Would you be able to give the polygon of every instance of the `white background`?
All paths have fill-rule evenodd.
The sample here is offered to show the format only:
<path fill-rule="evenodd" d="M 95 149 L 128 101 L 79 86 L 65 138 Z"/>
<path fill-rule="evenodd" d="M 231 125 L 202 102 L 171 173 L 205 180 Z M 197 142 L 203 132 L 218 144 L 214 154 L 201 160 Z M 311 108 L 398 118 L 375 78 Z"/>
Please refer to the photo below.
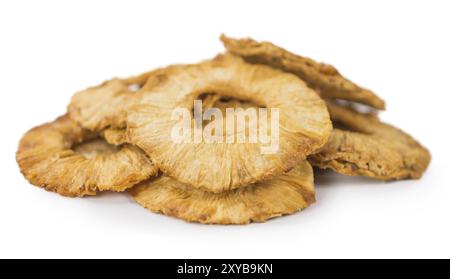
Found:
<path fill-rule="evenodd" d="M 447 1 L 325 1 L 206 1 L 0 1 L 1 152 L 0 187 L 0 257 L 69 257 L 122 257 L 179 258 L 240 257 L 309 258 L 450 257 L 450 200 L 449 137 L 450 7 Z M 412 134 L 431 150 L 434 159 L 422 180 L 386 183 L 325 173 L 317 177 L 317 203 L 301 213 L 260 224 L 244 226 L 210 226 L 191 224 L 172 218 L 147 212 L 124 194 L 104 193 L 97 197 L 78 199 L 65 198 L 29 185 L 19 172 L 15 159 L 15 153 L 20 136 L 30 128 L 62 115 L 73 92 L 115 76 L 127 76 L 172 63 L 194 62 L 211 57 L 224 49 L 218 39 L 221 32 L 234 37 L 250 36 L 259 40 L 268 40 L 299 54 L 332 64 L 354 81 L 375 91 L 387 101 L 387 110 L 380 117 Z"/>

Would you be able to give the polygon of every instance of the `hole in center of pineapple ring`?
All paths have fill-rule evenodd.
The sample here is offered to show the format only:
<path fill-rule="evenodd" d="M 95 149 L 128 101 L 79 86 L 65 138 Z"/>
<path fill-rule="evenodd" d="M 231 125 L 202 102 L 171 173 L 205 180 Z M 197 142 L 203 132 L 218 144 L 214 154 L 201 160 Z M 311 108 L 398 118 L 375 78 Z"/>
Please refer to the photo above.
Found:
<path fill-rule="evenodd" d="M 90 159 L 101 155 L 106 156 L 111 155 L 118 152 L 119 148 L 113 145 L 109 144 L 104 140 L 100 138 L 95 138 L 97 139 L 88 140 L 75 145 L 72 148 L 75 152 L 81 155 L 87 159 Z"/>

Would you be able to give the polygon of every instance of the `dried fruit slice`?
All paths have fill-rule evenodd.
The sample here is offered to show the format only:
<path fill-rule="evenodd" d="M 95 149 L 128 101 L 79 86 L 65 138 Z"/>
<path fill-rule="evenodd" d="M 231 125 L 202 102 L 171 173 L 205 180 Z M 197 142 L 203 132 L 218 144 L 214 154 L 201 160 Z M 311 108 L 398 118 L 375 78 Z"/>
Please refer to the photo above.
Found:
<path fill-rule="evenodd" d="M 110 126 L 117 127 L 124 127 L 126 118 L 124 111 L 129 104 L 131 100 L 130 96 L 144 85 L 150 73 L 145 74 L 127 79 L 120 79 L 116 78 L 105 82 L 100 85 L 77 92 L 72 98 L 68 108 L 70 118 L 78 123 L 84 128 L 96 131 L 100 131 Z"/>
<path fill-rule="evenodd" d="M 245 224 L 251 222 L 263 222 L 271 218 L 296 212 L 307 207 L 315 201 L 312 167 L 305 160 L 290 171 L 277 177 L 250 185 L 246 187 L 220 193 L 213 193 L 190 187 L 166 176 L 162 176 L 152 180 L 144 182 L 131 189 L 132 194 L 137 202 L 144 207 L 154 212 L 176 217 L 187 221 L 211 224 Z"/>
<path fill-rule="evenodd" d="M 344 77 L 332 66 L 327 64 L 319 63 L 311 59 L 294 54 L 269 42 L 258 42 L 249 38 L 243 39 L 234 39 L 222 35 L 221 40 L 228 51 L 234 54 L 242 57 L 248 62 L 268 65 L 281 70 L 295 74 L 305 81 L 308 85 L 318 91 L 322 97 L 347 100 L 356 102 L 370 106 L 379 109 L 385 109 L 385 102 L 371 91 L 357 85 Z"/>
<path fill-rule="evenodd" d="M 263 65 L 252 65 L 233 55 L 224 55 L 203 63 L 185 66 L 176 70 L 168 72 L 162 82 L 151 90 L 139 92 L 136 96 L 138 100 L 128 111 L 127 127 L 129 140 L 144 150 L 164 173 L 183 183 L 209 191 L 218 192 L 238 188 L 282 173 L 290 169 L 307 156 L 325 144 L 331 131 L 331 124 L 325 104 L 314 91 L 307 87 L 305 83 L 293 75 L 279 71 Z M 274 154 L 262 154 L 261 149 L 263 145 L 259 142 L 253 143 L 225 142 L 174 142 L 171 136 L 172 129 L 179 123 L 179 119 L 172 119 L 175 108 L 185 108 L 191 112 L 195 100 L 204 93 L 213 93 L 238 99 L 250 101 L 262 107 L 279 109 L 279 138 L 278 152 Z"/>
<path fill-rule="evenodd" d="M 83 129 L 72 121 L 66 116 L 62 116 L 54 121 L 34 128 L 27 132 L 23 137 L 20 142 L 16 157 L 21 171 L 28 180 L 33 184 L 58 193 L 65 196 L 74 196 L 95 195 L 97 191 L 109 190 L 114 191 L 122 191 L 156 174 L 157 169 L 146 155 L 139 148 L 129 145 L 121 147 L 116 147 L 98 139 L 96 134 Z"/>
<path fill-rule="evenodd" d="M 73 120 L 80 124 L 83 128 L 99 132 L 108 128 L 118 129 L 125 128 L 126 124 L 126 114 L 127 110 L 134 100 L 133 95 L 139 91 L 145 91 L 159 84 L 162 74 L 166 71 L 179 67 L 179 65 L 171 65 L 164 68 L 160 68 L 146 72 L 140 75 L 124 79 L 115 78 L 107 81 L 97 86 L 80 91 L 74 94 L 68 107 L 69 117 Z"/>
<path fill-rule="evenodd" d="M 372 115 L 359 113 L 350 108 L 337 105 L 330 102 L 328 104 L 331 117 L 334 125 L 340 129 L 333 129 L 329 142 L 316 154 L 309 157 L 309 161 L 315 166 L 322 168 L 328 168 L 340 173 L 348 175 L 362 175 L 382 180 L 387 180 L 411 178 L 420 178 L 430 162 L 431 157 L 429 151 L 409 135 L 398 129 L 382 122 L 376 117 Z"/>

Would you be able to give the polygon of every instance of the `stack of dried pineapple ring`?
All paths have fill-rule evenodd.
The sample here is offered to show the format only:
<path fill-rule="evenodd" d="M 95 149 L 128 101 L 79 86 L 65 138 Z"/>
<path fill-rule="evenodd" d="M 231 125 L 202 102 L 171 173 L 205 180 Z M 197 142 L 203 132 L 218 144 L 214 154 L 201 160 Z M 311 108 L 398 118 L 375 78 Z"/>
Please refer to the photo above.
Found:
<path fill-rule="evenodd" d="M 317 154 L 309 157 L 309 161 L 315 166 L 326 169 L 331 169 L 344 175 L 361 175 L 382 180 L 389 180 L 411 178 L 420 178 L 431 160 L 430 152 L 409 135 L 399 129 L 384 123 L 374 116 L 378 110 L 385 110 L 385 102 L 371 91 L 355 84 L 342 76 L 333 66 L 321 63 L 289 52 L 269 42 L 258 42 L 248 38 L 244 39 L 234 39 L 222 35 L 221 39 L 224 45 L 229 52 L 242 57 L 248 62 L 267 65 L 296 75 L 313 88 L 326 100 L 334 128 L 329 141 Z M 371 109 L 369 113 L 363 113 L 356 111 L 361 104 Z"/>
<path fill-rule="evenodd" d="M 347 175 L 361 175 L 382 180 L 419 178 L 427 168 L 431 158 L 428 150 L 406 133 L 379 120 L 375 113 L 385 108 L 385 102 L 371 91 L 360 86 L 343 77 L 333 66 L 294 54 L 267 42 L 260 43 L 250 39 L 234 39 L 222 36 L 227 53 L 196 64 L 173 65 L 149 71 L 131 78 L 115 78 L 76 93 L 72 98 L 65 115 L 49 123 L 33 128 L 22 137 L 16 156 L 20 170 L 30 183 L 65 196 L 79 197 L 96 194 L 101 191 L 130 192 L 136 202 L 149 210 L 192 222 L 211 224 L 246 224 L 252 222 L 263 222 L 271 218 L 293 213 L 306 208 L 315 202 L 314 177 L 312 166 L 328 169 Z M 370 108 L 371 113 L 363 113 L 354 109 L 356 104 Z M 228 119 L 229 111 L 245 112 L 242 118 L 234 114 Z M 265 141 L 258 137 L 249 139 L 255 130 L 258 136 L 265 135 Z"/>
<path fill-rule="evenodd" d="M 328 112 L 323 101 L 297 77 L 260 65 L 251 65 L 232 55 L 221 55 L 212 60 L 197 64 L 190 65 L 165 73 L 164 81 L 150 90 L 137 92 L 134 104 L 128 111 L 127 132 L 128 140 L 144 150 L 165 175 L 161 177 L 142 184 L 132 192 L 139 204 L 151 210 L 178 217 L 186 220 L 207 223 L 247 223 L 251 221 L 262 221 L 277 216 L 291 213 L 304 208 L 314 201 L 313 176 L 311 167 L 305 158 L 327 142 L 331 128 Z M 172 129 L 177 123 L 173 118 L 173 111 L 178 108 L 186 108 L 189 112 L 193 109 L 194 101 L 200 99 L 204 93 L 209 93 L 209 97 L 203 99 L 205 107 L 218 108 L 225 112 L 226 107 L 257 108 L 279 108 L 279 151 L 273 154 L 265 154 L 261 152 L 261 143 L 235 142 L 205 142 L 175 142 L 171 139 Z M 241 131 L 235 130 L 234 136 Z M 224 137 L 225 133 L 217 136 Z"/>

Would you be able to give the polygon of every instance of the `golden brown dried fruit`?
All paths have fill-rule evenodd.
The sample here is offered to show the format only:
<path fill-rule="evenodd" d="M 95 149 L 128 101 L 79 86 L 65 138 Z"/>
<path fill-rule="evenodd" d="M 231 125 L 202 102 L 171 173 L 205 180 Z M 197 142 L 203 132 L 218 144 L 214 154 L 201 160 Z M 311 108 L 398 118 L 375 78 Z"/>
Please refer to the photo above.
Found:
<path fill-rule="evenodd" d="M 164 68 L 160 68 L 146 72 L 140 75 L 124 79 L 115 78 L 104 82 L 100 85 L 77 92 L 72 98 L 68 107 L 69 117 L 78 123 L 84 128 L 94 131 L 102 131 L 108 128 L 118 129 L 125 128 L 126 124 L 126 114 L 127 110 L 134 100 L 133 96 L 137 92 L 142 90 L 145 91 L 158 84 L 163 73 L 180 65 L 171 65 Z"/>
<path fill-rule="evenodd" d="M 296 212 L 307 207 L 315 201 L 315 195 L 313 183 L 313 174 L 311 166 L 305 160 L 290 171 L 277 177 L 237 189 L 220 193 L 213 193 L 190 187 L 166 176 L 162 176 L 142 183 L 130 190 L 137 202 L 151 211 L 179 218 L 187 221 L 211 224 L 245 224 L 251 222 L 263 222 L 271 218 Z"/>
<path fill-rule="evenodd" d="M 252 65 L 233 55 L 223 55 L 213 60 L 193 65 L 188 65 L 166 73 L 160 84 L 149 91 L 141 91 L 135 96 L 140 99 L 129 109 L 127 125 L 129 140 L 144 150 L 164 173 L 183 183 L 209 191 L 218 192 L 238 188 L 282 173 L 290 169 L 307 156 L 325 144 L 331 131 L 331 123 L 324 102 L 296 76 L 273 69 L 263 65 Z M 251 101 L 262 107 L 279 109 L 279 148 L 277 154 L 261 154 L 261 143 L 210 143 L 200 142 L 174 143 L 171 137 L 171 130 L 180 121 L 172 119 L 173 110 L 180 107 L 192 110 L 193 102 L 203 93 L 213 93 L 238 99 Z"/>
<path fill-rule="evenodd" d="M 85 90 L 78 92 L 73 96 L 68 108 L 70 118 L 77 122 L 85 128 L 95 131 L 99 131 L 110 126 L 117 127 L 124 127 L 126 117 L 124 114 L 124 108 L 129 105 L 130 100 L 129 96 L 134 90 L 126 80 L 116 79 L 112 79 L 98 86 L 89 88 Z"/>
<path fill-rule="evenodd" d="M 326 64 L 317 62 L 311 59 L 294 54 L 269 42 L 258 42 L 249 38 L 243 39 L 234 39 L 222 35 L 221 40 L 228 51 L 236 55 L 242 56 L 248 62 L 268 65 L 275 68 L 297 75 L 311 87 L 319 92 L 323 98 L 327 98 L 340 99 L 352 101 L 371 106 L 378 109 L 385 109 L 385 102 L 371 91 L 359 86 L 342 76 L 333 66 Z"/>
<path fill-rule="evenodd" d="M 114 191 L 123 191 L 137 183 L 157 174 L 157 169 L 146 155 L 139 148 L 129 145 L 118 147 L 112 146 L 97 138 L 96 134 L 83 129 L 72 121 L 66 116 L 62 116 L 54 121 L 34 128 L 27 132 L 23 137 L 20 142 L 16 157 L 21 171 L 28 180 L 33 184 L 58 193 L 65 196 L 74 196 L 95 195 L 97 191 L 109 190 Z"/>
<path fill-rule="evenodd" d="M 329 141 L 318 153 L 309 157 L 309 161 L 315 166 L 322 168 L 330 168 L 337 172 L 348 175 L 362 175 L 382 180 L 387 180 L 411 178 L 420 178 L 430 162 L 431 157 L 429 151 L 409 135 L 398 129 L 382 122 L 376 117 L 372 115 L 359 113 L 348 107 L 341 106 L 328 102 L 328 106 L 333 123 L 338 128 L 333 130 Z"/>

